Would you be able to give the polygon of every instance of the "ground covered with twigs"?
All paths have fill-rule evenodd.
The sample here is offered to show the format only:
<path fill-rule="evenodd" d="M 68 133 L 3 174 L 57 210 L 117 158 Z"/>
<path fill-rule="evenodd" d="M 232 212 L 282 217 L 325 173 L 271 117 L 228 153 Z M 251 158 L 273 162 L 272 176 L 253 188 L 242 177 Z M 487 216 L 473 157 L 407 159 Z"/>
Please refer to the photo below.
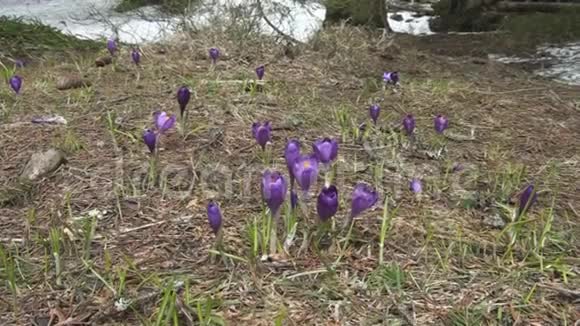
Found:
<path fill-rule="evenodd" d="M 426 39 L 397 35 L 392 43 L 358 28 L 338 27 L 321 32 L 309 45 L 292 47 L 249 34 L 223 34 L 216 31 L 182 36 L 166 44 L 145 47 L 140 67 L 131 64 L 130 49 L 123 46 L 115 63 L 98 69 L 93 62 L 101 53 L 38 58 L 17 71 L 24 79 L 21 95 L 15 96 L 8 87 L 0 87 L 0 185 L 10 189 L 32 153 L 54 147 L 66 153 L 67 162 L 0 208 L 0 277 L 0 324 L 74 325 L 85 322 L 97 325 L 155 324 L 210 325 L 573 325 L 580 317 L 579 268 L 580 178 L 580 89 L 551 82 L 466 51 L 441 51 Z M 261 172 L 268 168 L 287 174 L 283 153 L 287 139 L 299 138 L 304 152 L 310 152 L 312 143 L 323 136 L 340 140 L 333 183 L 338 187 L 340 203 L 333 231 L 300 252 L 304 229 L 317 221 L 315 199 L 306 202 L 308 214 L 285 206 L 283 222 L 299 221 L 295 236 L 288 251 L 264 258 L 262 227 L 267 219 L 260 193 Z M 186 129 L 181 121 L 160 142 L 159 176 L 149 178 L 149 152 L 141 139 L 144 128 L 151 127 L 153 110 L 162 110 L 179 115 L 175 92 L 183 84 L 195 91 L 188 109 Z M 374 186 L 381 196 L 377 204 L 356 219 L 350 235 L 337 231 L 350 211 L 350 195 L 355 184 L 362 181 Z M 504 219 L 516 205 L 518 192 L 533 181 L 539 200 L 517 224 Z M 223 250 L 214 250 L 215 237 L 207 224 L 206 209 L 209 198 L 219 202 L 223 215 Z M 269 120 L 273 125 L 270 163 L 252 138 L 251 123 Z M 89 87 L 57 91 L 56 82 L 62 75 L 77 75 L 91 82 Z M 412 144 L 400 126 L 405 113 L 412 113 L 417 121 L 416 138 Z M 433 116 L 446 114 L 451 125 L 442 138 L 433 131 Z M 67 125 L 30 124 L 32 118 L 59 114 L 67 120 Z M 400 87 L 382 87 L 383 71 L 400 71 Z M 267 65 L 263 90 L 249 85 L 259 64 Z M 216 45 L 223 55 L 212 68 L 206 50 Z M 376 126 L 370 121 L 368 107 L 376 102 L 382 109 Z M 424 190 L 417 195 L 408 190 L 411 178 L 421 178 Z M 279 240 L 284 241 L 289 225 L 281 226 Z M 324 182 L 321 174 L 314 195 Z M 463 37 L 457 47 L 468 48 Z M 512 246 L 506 234 L 515 234 Z"/>

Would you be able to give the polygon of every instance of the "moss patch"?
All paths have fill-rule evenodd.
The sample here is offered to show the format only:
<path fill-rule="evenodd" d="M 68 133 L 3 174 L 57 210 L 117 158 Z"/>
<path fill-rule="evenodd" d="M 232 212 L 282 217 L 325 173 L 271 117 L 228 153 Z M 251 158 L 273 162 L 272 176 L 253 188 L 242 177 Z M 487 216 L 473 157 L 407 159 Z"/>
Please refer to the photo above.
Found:
<path fill-rule="evenodd" d="M 336 23 L 350 18 L 350 22 L 354 25 L 367 25 L 377 27 L 384 27 L 384 18 L 386 14 L 386 9 L 382 0 L 329 0 L 325 3 L 327 10 L 325 20 L 325 24 Z"/>
<path fill-rule="evenodd" d="M 123 0 L 117 6 L 115 10 L 119 12 L 125 12 L 137 9 L 141 7 L 148 6 L 160 6 L 161 10 L 167 13 L 175 14 L 179 14 L 189 10 L 199 2 L 198 0 Z"/>
<path fill-rule="evenodd" d="M 25 21 L 20 18 L 13 18 L 4 16 L 0 16 L 0 43 L 5 54 L 13 56 L 28 56 L 35 53 L 52 52 L 61 52 L 73 49 L 78 50 L 90 50 L 102 48 L 104 43 L 88 40 L 83 40 L 64 34 L 54 27 L 44 25 L 37 21 Z"/>

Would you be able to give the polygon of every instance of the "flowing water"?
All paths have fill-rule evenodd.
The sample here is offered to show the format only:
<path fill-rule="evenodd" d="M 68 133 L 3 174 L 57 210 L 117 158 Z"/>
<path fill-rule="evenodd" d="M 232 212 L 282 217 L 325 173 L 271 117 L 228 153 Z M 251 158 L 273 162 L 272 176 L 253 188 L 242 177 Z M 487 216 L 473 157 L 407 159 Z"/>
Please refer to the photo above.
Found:
<path fill-rule="evenodd" d="M 157 12 L 155 8 L 151 7 L 128 13 L 117 13 L 112 9 L 118 1 L 110 0 L 0 0 L 0 15 L 16 16 L 31 19 L 36 19 L 45 24 L 56 27 L 66 33 L 80 37 L 93 39 L 115 35 L 123 42 L 132 43 L 143 43 L 160 41 L 176 32 L 175 27 L 180 20 L 174 17 L 167 17 Z M 580 85 L 580 43 L 571 43 L 560 47 L 545 46 L 538 49 L 537 57 L 531 58 L 519 58 L 491 55 L 490 59 L 506 63 L 523 62 L 540 62 L 545 63 L 535 74 L 573 85 Z M 268 14 L 268 18 L 272 21 L 284 32 L 301 41 L 305 41 L 322 26 L 326 11 L 322 5 L 315 3 L 300 5 L 291 0 L 276 0 L 276 3 L 286 7 L 292 15 L 283 15 L 279 13 Z M 388 14 L 390 27 L 396 32 L 418 35 L 428 35 L 433 34 L 429 26 L 430 16 L 418 16 L 414 12 L 402 11 Z M 205 8 L 217 8 L 247 3 L 247 0 L 206 0 Z M 188 18 L 200 25 L 209 22 L 211 14 L 206 11 L 199 11 Z M 275 32 L 262 20 L 262 28 L 267 33 Z M 265 6 L 264 10 L 268 13 L 273 12 L 266 5 L 270 1 L 264 1 Z"/>

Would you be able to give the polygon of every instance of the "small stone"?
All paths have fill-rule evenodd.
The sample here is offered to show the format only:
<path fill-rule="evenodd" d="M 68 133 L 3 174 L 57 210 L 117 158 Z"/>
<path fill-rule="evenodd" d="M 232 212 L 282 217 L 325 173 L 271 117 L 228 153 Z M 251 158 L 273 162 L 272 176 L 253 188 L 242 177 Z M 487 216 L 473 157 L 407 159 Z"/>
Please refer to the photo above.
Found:
<path fill-rule="evenodd" d="M 66 76 L 62 76 L 57 80 L 56 84 L 56 88 L 60 90 L 64 90 L 84 87 L 88 87 L 92 84 L 88 81 L 83 79 L 81 76 L 77 75 L 64 75 Z"/>
<path fill-rule="evenodd" d="M 67 124 L 67 120 L 63 117 L 58 115 L 54 116 L 45 116 L 37 117 L 32 119 L 31 122 L 35 124 L 46 124 L 59 125 L 57 124 L 65 125 Z"/>
<path fill-rule="evenodd" d="M 506 223 L 501 217 L 499 214 L 495 213 L 496 214 L 486 215 L 483 219 L 483 224 L 490 227 L 501 229 L 505 227 Z"/>
<path fill-rule="evenodd" d="M 97 58 L 95 61 L 96 66 L 99 67 L 103 67 L 112 63 L 112 57 L 108 56 L 104 56 L 104 57 Z"/>
<path fill-rule="evenodd" d="M 21 178 L 32 181 L 46 175 L 47 174 L 56 170 L 59 166 L 65 162 L 65 158 L 63 153 L 56 149 L 50 149 L 46 151 L 34 153 L 25 167 L 21 175 Z"/>

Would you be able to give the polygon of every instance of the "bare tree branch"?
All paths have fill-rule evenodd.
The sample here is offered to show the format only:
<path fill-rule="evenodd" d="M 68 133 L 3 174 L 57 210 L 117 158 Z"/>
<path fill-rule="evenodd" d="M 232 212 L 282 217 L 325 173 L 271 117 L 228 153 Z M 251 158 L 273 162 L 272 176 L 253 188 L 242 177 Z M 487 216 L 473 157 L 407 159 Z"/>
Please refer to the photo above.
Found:
<path fill-rule="evenodd" d="M 305 44 L 304 43 L 287 34 L 282 31 L 269 20 L 264 12 L 261 0 L 256 0 L 257 8 L 260 15 L 264 20 L 275 32 L 279 34 L 286 39 L 294 43 L 303 44 Z"/>

